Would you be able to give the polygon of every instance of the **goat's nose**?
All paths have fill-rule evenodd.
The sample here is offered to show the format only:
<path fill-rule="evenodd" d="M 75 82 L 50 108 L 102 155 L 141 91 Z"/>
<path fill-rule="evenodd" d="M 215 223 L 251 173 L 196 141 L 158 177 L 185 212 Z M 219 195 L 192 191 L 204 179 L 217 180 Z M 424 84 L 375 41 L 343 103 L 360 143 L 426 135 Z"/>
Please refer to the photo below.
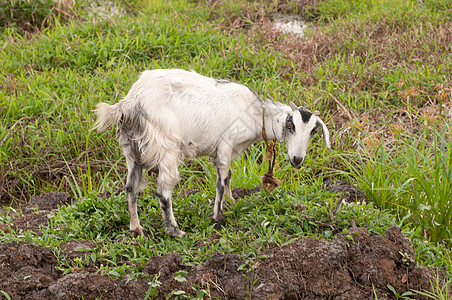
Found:
<path fill-rule="evenodd" d="M 293 166 L 293 167 L 298 168 L 300 167 L 304 159 L 304 157 L 300 157 L 294 156 L 291 161 Z"/>

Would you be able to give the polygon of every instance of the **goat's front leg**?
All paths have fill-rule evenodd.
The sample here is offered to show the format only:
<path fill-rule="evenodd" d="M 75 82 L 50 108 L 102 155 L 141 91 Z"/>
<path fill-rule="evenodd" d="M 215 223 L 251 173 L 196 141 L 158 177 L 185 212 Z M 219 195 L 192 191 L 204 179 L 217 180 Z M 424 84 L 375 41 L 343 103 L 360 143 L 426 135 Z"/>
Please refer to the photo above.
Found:
<path fill-rule="evenodd" d="M 232 194 L 230 190 L 230 160 L 226 159 L 218 159 L 216 165 L 217 173 L 216 192 L 216 196 L 214 205 L 213 218 L 214 222 L 221 226 L 226 225 L 224 220 L 222 211 L 224 196 L 226 191 L 228 197 L 230 196 L 232 199 Z"/>
<path fill-rule="evenodd" d="M 227 176 L 225 180 L 225 189 L 224 193 L 225 199 L 224 197 L 223 201 L 226 200 L 227 197 L 232 205 L 235 203 L 235 199 L 233 197 L 231 187 L 231 172 L 230 168 Z"/>
<path fill-rule="evenodd" d="M 159 166 L 159 174 L 157 191 L 157 195 L 159 198 L 162 215 L 166 232 L 169 236 L 178 237 L 182 237 L 186 234 L 179 229 L 173 213 L 172 206 L 172 202 L 171 198 L 173 189 L 179 180 L 178 163 L 177 157 L 167 155 L 164 159 Z"/>

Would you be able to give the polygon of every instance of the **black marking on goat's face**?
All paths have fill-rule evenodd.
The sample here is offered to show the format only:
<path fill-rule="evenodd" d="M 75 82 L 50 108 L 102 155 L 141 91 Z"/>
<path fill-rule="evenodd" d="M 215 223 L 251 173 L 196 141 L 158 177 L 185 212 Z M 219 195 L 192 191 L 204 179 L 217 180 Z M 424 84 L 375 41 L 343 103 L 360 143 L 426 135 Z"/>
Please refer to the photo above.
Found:
<path fill-rule="evenodd" d="M 299 108 L 299 111 L 301 115 L 303 123 L 308 123 L 311 118 L 312 114 L 311 112 L 303 108 Z"/>
<path fill-rule="evenodd" d="M 286 120 L 286 133 L 293 134 L 295 133 L 296 129 L 295 130 L 295 125 L 293 121 L 293 116 L 291 115 L 289 115 Z"/>

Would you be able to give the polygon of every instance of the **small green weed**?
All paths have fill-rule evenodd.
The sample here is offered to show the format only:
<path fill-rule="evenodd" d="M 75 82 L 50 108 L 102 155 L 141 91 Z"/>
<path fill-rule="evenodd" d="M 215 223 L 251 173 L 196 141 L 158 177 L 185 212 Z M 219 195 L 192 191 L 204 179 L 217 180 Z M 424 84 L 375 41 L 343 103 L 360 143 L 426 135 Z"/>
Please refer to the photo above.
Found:
<path fill-rule="evenodd" d="M 6 292 L 2 290 L 0 291 L 7 300 L 11 300 L 11 299 L 10 295 Z"/>
<path fill-rule="evenodd" d="M 401 294 L 398 293 L 395 288 L 390 285 L 387 285 L 388 289 L 393 293 L 397 300 L 398 299 L 412 299 L 414 298 L 409 297 L 414 295 L 413 292 L 409 291 L 405 292 Z"/>
<path fill-rule="evenodd" d="M 450 289 L 452 285 L 452 280 L 447 280 L 441 281 L 437 273 L 437 276 L 435 277 L 435 281 L 430 283 L 432 292 L 428 291 L 413 291 L 418 294 L 426 297 L 430 299 L 441 300 L 446 300 L 451 299 L 452 294 Z"/>

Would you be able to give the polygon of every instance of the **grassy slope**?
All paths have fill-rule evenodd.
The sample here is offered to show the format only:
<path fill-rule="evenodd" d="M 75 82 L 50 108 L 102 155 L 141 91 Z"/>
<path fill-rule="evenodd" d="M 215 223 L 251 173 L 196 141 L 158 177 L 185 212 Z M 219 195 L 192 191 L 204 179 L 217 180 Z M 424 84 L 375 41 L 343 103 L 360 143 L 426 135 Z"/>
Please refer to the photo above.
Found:
<path fill-rule="evenodd" d="M 73 208 L 62 208 L 43 236 L 6 234 L 1 240 L 30 241 L 57 249 L 60 243 L 70 239 L 92 239 L 97 242 L 96 256 L 105 260 L 104 271 L 113 276 L 122 276 L 130 267 L 125 261 L 144 262 L 148 256 L 177 251 L 188 262 L 200 262 L 216 251 L 240 253 L 250 257 L 257 257 L 261 248 L 272 242 L 282 245 L 300 236 L 331 237 L 332 230 L 320 229 L 305 217 L 329 223 L 329 208 L 336 197 L 321 189 L 322 179 L 334 176 L 355 182 L 380 206 L 392 210 L 378 214 L 368 205 L 342 205 L 331 228 L 347 229 L 351 217 L 374 233 L 381 233 L 394 222 L 403 225 L 416 246 L 419 260 L 425 264 L 443 266 L 452 272 L 450 252 L 444 249 L 451 241 L 451 154 L 450 121 L 446 111 L 450 106 L 451 64 L 451 7 L 448 1 L 362 1 L 324 1 L 314 6 L 298 6 L 296 1 L 290 4 L 222 3 L 212 7 L 180 1 L 169 5 L 156 3 L 139 9 L 128 7 L 130 12 L 111 20 L 85 21 L 82 1 L 72 17 L 53 24 L 39 33 L 26 37 L 14 30 L 2 31 L 0 78 L 0 142 L 1 198 L 25 201 L 31 195 L 56 190 L 69 191 L 84 201 Z M 142 197 L 140 204 L 141 220 L 152 236 L 148 239 L 132 239 L 127 231 L 128 221 L 123 191 L 125 168 L 113 131 L 103 134 L 89 131 L 94 121 L 91 111 L 99 101 L 115 102 L 124 96 L 142 70 L 174 67 L 193 69 L 202 74 L 237 80 L 251 87 L 263 97 L 271 97 L 282 102 L 302 98 L 307 107 L 320 110 L 333 131 L 335 151 L 326 153 L 319 138 L 315 139 L 304 168 L 300 171 L 289 169 L 281 153 L 277 176 L 285 181 L 282 188 L 271 196 L 264 192 L 237 203 L 227 214 L 230 225 L 218 232 L 210 225 L 211 201 L 214 195 L 214 171 L 205 159 L 199 159 L 182 168 L 183 181 L 177 187 L 174 207 L 181 229 L 188 232 L 188 238 L 181 240 L 170 239 L 164 234 L 157 202 L 153 196 Z M 300 13 L 315 22 L 305 41 L 274 32 L 266 19 L 275 10 Z M 258 184 L 267 165 L 255 164 L 263 151 L 260 145 L 233 165 L 233 187 L 252 187 Z M 201 192 L 185 199 L 181 188 L 197 189 Z M 105 201 L 95 195 L 100 192 L 118 194 Z M 293 202 L 304 202 L 308 210 L 300 214 Z M 294 190 L 297 196 L 288 195 L 283 190 Z M 62 261 L 62 267 L 69 271 L 73 268 Z M 425 235 L 434 243 L 424 242 Z"/>

